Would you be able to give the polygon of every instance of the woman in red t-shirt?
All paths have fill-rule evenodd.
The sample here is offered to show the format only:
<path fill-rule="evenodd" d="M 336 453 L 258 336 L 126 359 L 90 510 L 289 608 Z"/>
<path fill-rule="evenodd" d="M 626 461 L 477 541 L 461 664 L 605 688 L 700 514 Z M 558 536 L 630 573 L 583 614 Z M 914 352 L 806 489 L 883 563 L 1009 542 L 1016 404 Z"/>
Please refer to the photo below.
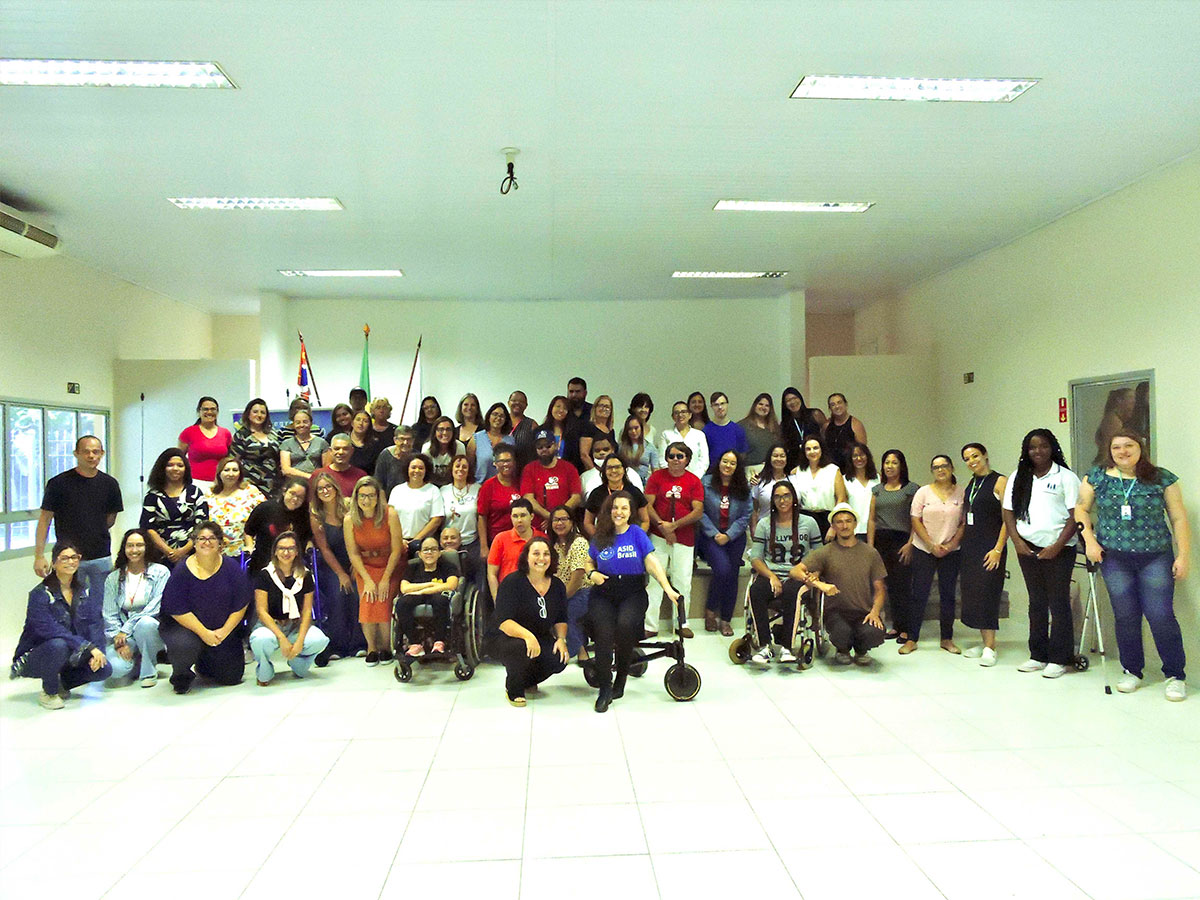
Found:
<path fill-rule="evenodd" d="M 194 483 L 206 491 L 216 479 L 216 464 L 230 453 L 233 439 L 231 431 L 218 425 L 219 405 L 214 397 L 202 396 L 199 401 L 196 409 L 198 416 L 196 423 L 184 429 L 179 436 L 179 449 L 186 452 Z"/>

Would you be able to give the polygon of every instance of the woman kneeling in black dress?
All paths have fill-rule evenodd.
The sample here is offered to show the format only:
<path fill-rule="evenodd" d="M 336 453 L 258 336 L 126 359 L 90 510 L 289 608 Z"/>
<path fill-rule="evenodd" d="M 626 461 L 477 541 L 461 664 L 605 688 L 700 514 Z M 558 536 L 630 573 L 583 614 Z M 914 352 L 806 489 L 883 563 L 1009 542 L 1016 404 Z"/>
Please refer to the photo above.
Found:
<path fill-rule="evenodd" d="M 569 657 L 566 643 L 567 611 L 565 585 L 552 574 L 556 566 L 555 552 L 546 537 L 534 536 L 521 551 L 517 570 L 505 578 L 498 588 L 495 617 L 498 629 L 493 638 L 492 654 L 506 667 L 506 693 L 510 704 L 520 707 L 526 704 L 525 691 L 565 669 Z"/>

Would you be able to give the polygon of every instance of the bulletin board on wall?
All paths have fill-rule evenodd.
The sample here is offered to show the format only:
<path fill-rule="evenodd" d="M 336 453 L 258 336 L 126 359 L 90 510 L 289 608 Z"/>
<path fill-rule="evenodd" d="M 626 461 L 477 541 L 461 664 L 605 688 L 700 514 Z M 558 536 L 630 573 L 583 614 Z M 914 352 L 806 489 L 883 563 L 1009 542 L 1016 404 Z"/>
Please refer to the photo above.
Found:
<path fill-rule="evenodd" d="M 1104 465 L 1109 441 L 1118 430 L 1131 429 L 1143 437 L 1150 458 L 1154 459 L 1154 369 L 1149 369 L 1073 380 L 1068 383 L 1072 414 L 1070 427 L 1071 441 L 1070 463 L 1074 471 L 1081 476 L 1093 465 Z"/>

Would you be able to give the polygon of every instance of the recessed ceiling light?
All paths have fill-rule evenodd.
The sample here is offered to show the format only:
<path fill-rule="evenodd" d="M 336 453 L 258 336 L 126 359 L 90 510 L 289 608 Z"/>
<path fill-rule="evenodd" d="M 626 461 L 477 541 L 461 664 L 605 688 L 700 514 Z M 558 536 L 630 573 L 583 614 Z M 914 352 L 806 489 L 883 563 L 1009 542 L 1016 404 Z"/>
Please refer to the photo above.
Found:
<path fill-rule="evenodd" d="M 279 270 L 280 274 L 290 277 L 403 277 L 403 272 L 398 269 L 362 270 L 348 270 Z"/>
<path fill-rule="evenodd" d="M 38 86 L 161 87 L 237 89 L 216 62 L 37 59 L 22 59 L 2 58 L 0 62 L 0 84 Z"/>
<path fill-rule="evenodd" d="M 874 202 L 832 202 L 810 201 L 768 201 L 746 200 L 720 200 L 714 205 L 714 210 L 723 211 L 803 212 L 828 212 L 859 213 L 864 212 L 873 206 Z"/>
<path fill-rule="evenodd" d="M 912 101 L 1009 102 L 1037 83 L 1038 79 L 954 78 L 921 78 L 847 75 L 805 75 L 790 96 L 795 99 L 905 100 Z"/>
<path fill-rule="evenodd" d="M 204 197 L 185 197 L 181 198 L 168 198 L 170 202 L 182 209 L 235 210 L 251 209 L 255 210 L 318 211 L 337 211 L 345 209 L 336 198 L 327 197 L 303 198 Z"/>
<path fill-rule="evenodd" d="M 676 271 L 672 274 L 672 278 L 713 278 L 736 279 L 767 279 L 780 278 L 788 275 L 786 271 Z"/>

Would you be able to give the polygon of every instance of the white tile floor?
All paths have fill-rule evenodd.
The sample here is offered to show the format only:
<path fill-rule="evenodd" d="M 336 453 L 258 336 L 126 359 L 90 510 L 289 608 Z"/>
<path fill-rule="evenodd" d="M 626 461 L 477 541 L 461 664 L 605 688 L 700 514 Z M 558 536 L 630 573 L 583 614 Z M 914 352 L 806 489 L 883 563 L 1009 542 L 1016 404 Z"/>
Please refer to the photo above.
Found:
<path fill-rule="evenodd" d="M 759 671 L 730 664 L 723 640 L 703 633 L 688 644 L 688 657 L 703 673 L 703 689 L 694 703 L 674 704 L 663 691 L 661 660 L 603 717 L 591 711 L 593 694 L 574 667 L 517 710 L 503 703 L 501 669 L 487 665 L 463 685 L 445 668 L 419 669 L 412 685 L 397 684 L 389 668 L 367 669 L 360 660 L 336 662 L 303 683 L 281 675 L 269 689 L 199 687 L 186 697 L 174 697 L 164 679 L 154 690 L 79 691 L 62 713 L 41 711 L 32 679 L 0 685 L 0 892 L 3 896 L 271 898 L 298 884 L 307 896 L 402 898 L 434 891 L 489 898 L 688 898 L 738 895 L 815 900 L 858 895 L 897 898 L 1198 898 L 1200 888 L 1200 698 L 1170 705 L 1155 681 L 1133 696 L 1103 694 L 1100 667 L 1052 681 L 1014 671 L 1024 655 L 1016 642 L 1003 646 L 1001 666 L 987 670 L 932 645 L 905 659 L 886 646 L 870 672 L 819 665 L 809 672 Z"/>

